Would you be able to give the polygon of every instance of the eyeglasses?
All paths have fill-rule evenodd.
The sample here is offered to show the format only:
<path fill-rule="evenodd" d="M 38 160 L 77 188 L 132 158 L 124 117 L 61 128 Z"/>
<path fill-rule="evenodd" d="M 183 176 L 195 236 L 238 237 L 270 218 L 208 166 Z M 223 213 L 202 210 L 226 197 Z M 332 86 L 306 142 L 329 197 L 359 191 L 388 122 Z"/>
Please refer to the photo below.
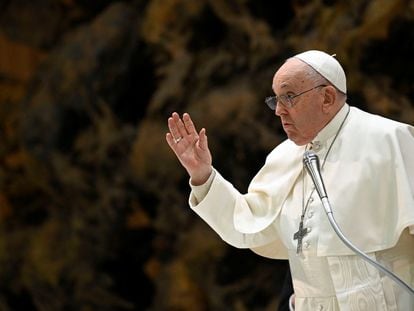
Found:
<path fill-rule="evenodd" d="M 271 110 L 275 110 L 278 103 L 280 103 L 285 107 L 289 109 L 293 107 L 295 104 L 292 100 L 295 98 L 300 96 L 317 88 L 321 87 L 325 87 L 328 85 L 322 84 L 302 92 L 296 95 L 284 95 L 276 96 L 278 95 L 268 97 L 264 100 L 267 105 Z"/>

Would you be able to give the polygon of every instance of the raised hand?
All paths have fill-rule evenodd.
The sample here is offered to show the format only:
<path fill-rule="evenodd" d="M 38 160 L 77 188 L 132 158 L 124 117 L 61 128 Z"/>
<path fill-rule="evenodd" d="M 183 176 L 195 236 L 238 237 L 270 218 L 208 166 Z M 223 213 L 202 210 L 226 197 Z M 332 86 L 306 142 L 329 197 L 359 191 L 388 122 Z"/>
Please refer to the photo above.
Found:
<path fill-rule="evenodd" d="M 212 172 L 212 159 L 207 140 L 206 131 L 203 127 L 198 134 L 189 113 L 184 113 L 182 118 L 175 112 L 168 119 L 168 126 L 170 131 L 166 135 L 167 142 L 176 155 L 180 162 L 187 171 L 190 176 L 193 185 L 199 185 L 205 183 Z"/>

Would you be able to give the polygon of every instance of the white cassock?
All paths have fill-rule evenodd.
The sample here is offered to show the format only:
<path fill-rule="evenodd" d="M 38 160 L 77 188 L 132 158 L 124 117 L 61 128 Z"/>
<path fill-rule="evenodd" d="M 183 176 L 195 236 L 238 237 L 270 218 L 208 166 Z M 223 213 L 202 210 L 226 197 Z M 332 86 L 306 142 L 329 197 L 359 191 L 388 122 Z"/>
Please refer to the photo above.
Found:
<path fill-rule="evenodd" d="M 237 248 L 250 248 L 259 255 L 276 259 L 289 259 L 295 294 L 295 310 L 414 310 L 414 298 L 393 280 L 353 253 L 337 236 L 329 222 L 316 191 L 312 191 L 313 184 L 307 173 L 302 174 L 305 146 L 298 146 L 286 139 L 269 154 L 263 167 L 253 179 L 246 194 L 241 194 L 215 170 L 205 185 L 193 187 L 189 200 L 191 208 L 218 233 L 224 241 Z M 335 219 L 345 235 L 355 246 L 392 271 L 413 288 L 414 281 L 414 127 L 362 111 L 346 104 L 313 141 L 314 151 L 318 156 L 322 166 L 324 157 L 349 109 L 349 114 L 327 157 L 322 174 Z M 298 229 L 304 201 L 310 200 L 305 215 L 304 227 L 309 229 L 303 240 L 303 251 L 297 255 L 297 241 L 292 238 Z"/>

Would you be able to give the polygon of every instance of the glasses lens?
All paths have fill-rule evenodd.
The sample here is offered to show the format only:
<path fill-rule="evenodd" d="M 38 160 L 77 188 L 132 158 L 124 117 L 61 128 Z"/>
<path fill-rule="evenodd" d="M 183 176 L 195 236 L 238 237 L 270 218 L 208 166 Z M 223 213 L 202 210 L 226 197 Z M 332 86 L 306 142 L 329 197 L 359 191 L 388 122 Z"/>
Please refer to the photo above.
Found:
<path fill-rule="evenodd" d="M 276 97 L 274 96 L 270 96 L 272 97 L 267 97 L 265 100 L 265 102 L 267 105 L 271 110 L 275 110 L 276 106 Z"/>
<path fill-rule="evenodd" d="M 291 102 L 289 97 L 285 95 L 281 95 L 280 97 L 279 95 L 279 101 L 284 107 L 291 108 L 293 106 Z"/>

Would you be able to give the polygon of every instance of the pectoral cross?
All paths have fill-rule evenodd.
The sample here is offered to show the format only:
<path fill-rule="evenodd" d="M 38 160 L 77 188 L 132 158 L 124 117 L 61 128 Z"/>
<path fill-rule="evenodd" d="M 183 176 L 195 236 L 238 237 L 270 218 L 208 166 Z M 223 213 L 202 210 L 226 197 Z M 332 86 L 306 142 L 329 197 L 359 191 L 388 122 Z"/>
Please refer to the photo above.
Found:
<path fill-rule="evenodd" d="M 308 231 L 308 229 L 303 227 L 304 225 L 303 226 L 304 215 L 302 215 L 301 218 L 299 226 L 299 230 L 295 233 L 294 234 L 293 238 L 294 240 L 298 240 L 297 245 L 297 254 L 301 253 L 302 251 L 302 242 L 303 238 L 307 235 Z"/>

